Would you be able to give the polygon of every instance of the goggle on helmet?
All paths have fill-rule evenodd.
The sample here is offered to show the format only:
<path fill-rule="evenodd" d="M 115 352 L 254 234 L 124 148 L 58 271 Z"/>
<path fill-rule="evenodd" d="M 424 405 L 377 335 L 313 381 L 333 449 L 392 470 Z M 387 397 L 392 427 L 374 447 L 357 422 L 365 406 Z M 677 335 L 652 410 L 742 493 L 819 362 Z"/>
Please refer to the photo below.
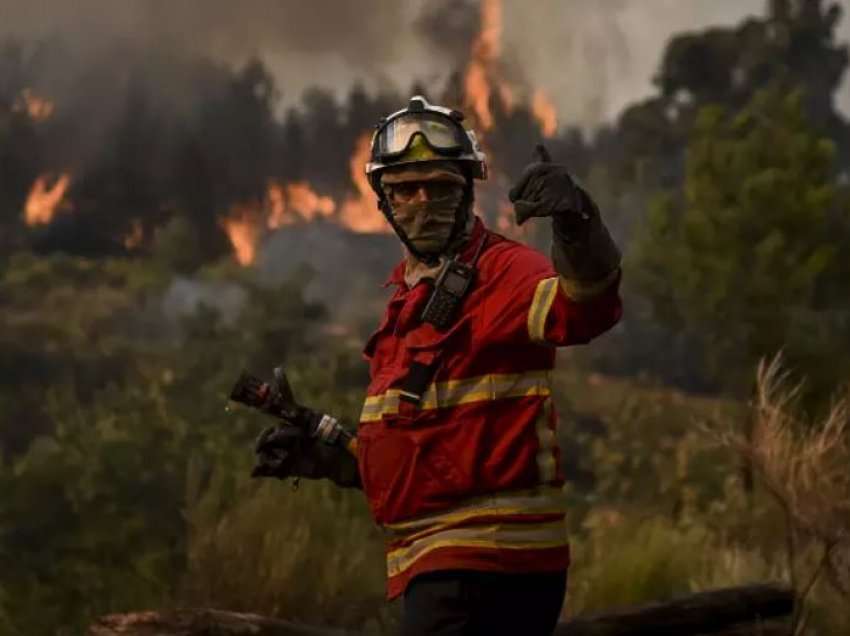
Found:
<path fill-rule="evenodd" d="M 462 127 L 463 114 L 459 111 L 432 105 L 422 96 L 411 97 L 408 107 L 392 114 L 379 122 L 372 137 L 370 159 L 366 166 L 366 173 L 373 189 L 381 196 L 380 172 L 391 166 L 432 161 L 451 160 L 470 164 L 472 178 L 487 179 L 486 156 L 480 149 L 475 133 Z"/>

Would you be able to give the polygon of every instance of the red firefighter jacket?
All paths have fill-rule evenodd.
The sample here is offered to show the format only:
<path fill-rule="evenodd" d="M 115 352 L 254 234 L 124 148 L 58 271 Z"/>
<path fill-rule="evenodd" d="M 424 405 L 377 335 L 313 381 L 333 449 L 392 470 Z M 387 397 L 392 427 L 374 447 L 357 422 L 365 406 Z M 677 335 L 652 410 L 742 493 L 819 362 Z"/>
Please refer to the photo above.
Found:
<path fill-rule="evenodd" d="M 569 559 L 555 414 L 550 397 L 550 375 L 555 363 L 555 347 L 585 343 L 612 327 L 622 315 L 617 282 L 594 299 L 579 304 L 566 296 L 548 258 L 532 249 L 488 231 L 478 219 L 460 260 L 468 262 L 486 232 L 487 242 L 479 261 L 477 278 L 452 326 L 443 333 L 419 319 L 433 285 L 422 281 L 410 290 L 403 281 L 404 263 L 396 268 L 388 284 L 397 285 L 380 325 L 363 352 L 370 364 L 371 379 L 357 434 L 359 471 L 373 517 L 387 531 L 388 598 L 399 596 L 414 575 L 427 571 L 449 569 L 526 572 L 566 569 Z M 414 361 L 436 369 L 418 405 L 404 400 L 404 380 Z"/>

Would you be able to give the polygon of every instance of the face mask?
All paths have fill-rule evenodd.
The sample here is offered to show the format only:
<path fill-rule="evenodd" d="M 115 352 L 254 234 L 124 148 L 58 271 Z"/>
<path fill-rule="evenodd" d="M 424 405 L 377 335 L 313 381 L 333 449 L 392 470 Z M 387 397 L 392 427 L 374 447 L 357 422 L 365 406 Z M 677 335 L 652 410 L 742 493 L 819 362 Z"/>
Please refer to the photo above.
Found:
<path fill-rule="evenodd" d="M 463 189 L 458 187 L 456 192 L 444 197 L 424 201 L 396 204 L 392 206 L 393 217 L 404 232 L 415 249 L 422 254 L 437 254 L 445 249 L 454 228 L 456 212 L 463 196 Z"/>

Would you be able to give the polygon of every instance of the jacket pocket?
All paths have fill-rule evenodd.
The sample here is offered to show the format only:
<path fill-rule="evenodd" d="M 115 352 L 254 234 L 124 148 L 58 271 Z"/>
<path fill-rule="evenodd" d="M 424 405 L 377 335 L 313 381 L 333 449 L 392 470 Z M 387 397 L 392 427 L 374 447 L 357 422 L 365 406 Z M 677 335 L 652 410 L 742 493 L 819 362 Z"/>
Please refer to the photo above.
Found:
<path fill-rule="evenodd" d="M 361 432 L 358 436 L 358 464 L 364 491 L 374 518 L 377 523 L 387 522 L 386 508 L 395 484 L 404 478 L 405 468 L 415 454 L 415 445 L 413 441 L 401 435 L 368 435 Z"/>
<path fill-rule="evenodd" d="M 425 430 L 395 422 L 391 420 L 358 437 L 360 473 L 366 495 L 375 520 L 379 523 L 391 523 L 423 514 L 452 505 L 466 488 L 468 479 L 441 441 L 437 430 Z"/>

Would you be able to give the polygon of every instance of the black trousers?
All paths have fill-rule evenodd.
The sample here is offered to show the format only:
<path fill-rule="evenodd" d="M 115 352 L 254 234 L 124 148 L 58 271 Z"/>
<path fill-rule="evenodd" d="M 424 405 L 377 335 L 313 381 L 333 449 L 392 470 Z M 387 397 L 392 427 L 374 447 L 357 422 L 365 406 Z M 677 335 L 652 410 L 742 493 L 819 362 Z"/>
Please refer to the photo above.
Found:
<path fill-rule="evenodd" d="M 416 576 L 409 584 L 404 596 L 404 612 L 402 636 L 468 636 L 504 634 L 515 634 L 523 636 L 549 636 L 556 626 L 565 596 L 567 577 L 566 571 L 551 573 L 517 574 L 464 571 L 438 571 Z"/>

